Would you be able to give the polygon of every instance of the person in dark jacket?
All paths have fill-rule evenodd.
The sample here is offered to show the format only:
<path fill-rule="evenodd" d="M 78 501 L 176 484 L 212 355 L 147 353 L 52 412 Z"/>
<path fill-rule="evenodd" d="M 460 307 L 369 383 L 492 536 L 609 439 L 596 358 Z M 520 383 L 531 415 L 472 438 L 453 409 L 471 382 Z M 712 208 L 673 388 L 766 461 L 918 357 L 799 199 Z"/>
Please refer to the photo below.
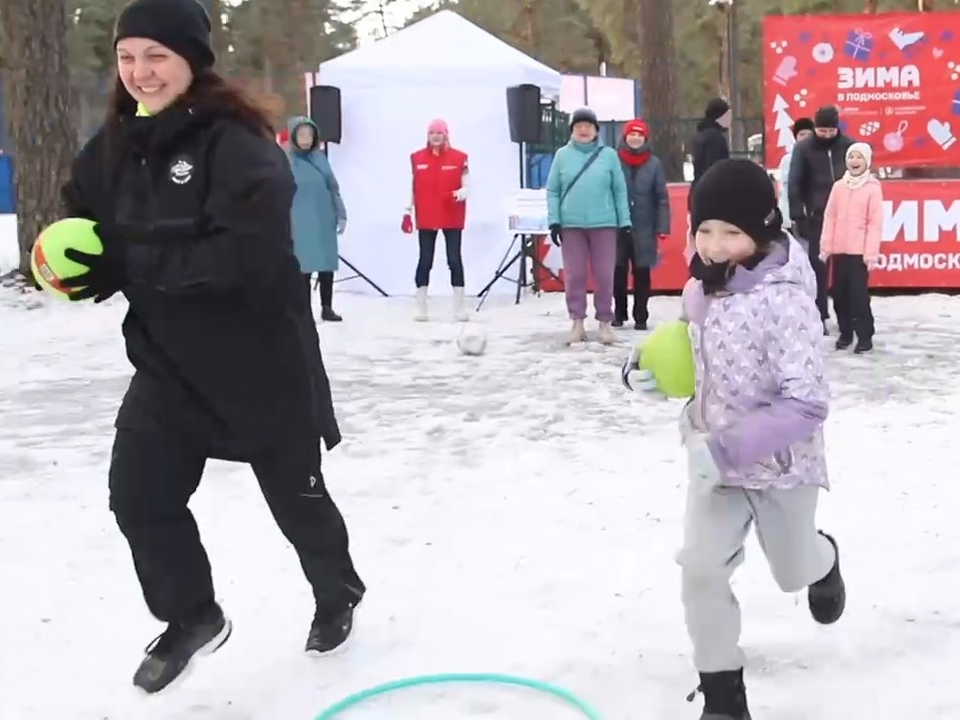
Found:
<path fill-rule="evenodd" d="M 649 319 L 648 304 L 651 286 L 651 269 L 658 262 L 659 244 L 670 234 L 670 209 L 664 168 L 658 158 L 654 156 L 648 143 L 649 131 L 645 121 L 637 119 L 625 123 L 618 151 L 627 186 L 632 226 L 631 235 L 618 237 L 617 258 L 614 279 L 615 327 L 622 327 L 627 318 L 627 296 L 628 274 L 632 270 L 633 284 L 633 318 L 636 330 L 645 330 Z"/>
<path fill-rule="evenodd" d="M 63 193 L 67 216 L 92 219 L 103 246 L 102 256 L 67 251 L 90 270 L 71 280 L 73 300 L 93 297 L 98 303 L 121 291 L 130 305 L 123 326 L 127 352 L 135 371 L 119 411 L 109 473 L 110 507 L 129 544 L 146 603 L 151 613 L 168 627 L 148 648 L 132 682 L 147 693 L 159 692 L 180 675 L 195 655 L 213 652 L 228 639 L 232 626 L 216 601 L 209 562 L 188 503 L 210 458 L 251 464 L 276 523 L 297 552 L 317 603 L 306 646 L 308 653 L 323 653 L 339 647 L 351 632 L 353 611 L 366 590 L 351 561 L 345 522 L 325 487 L 321 469 L 320 438 L 331 449 L 341 440 L 304 281 L 293 250 L 290 215 L 294 186 L 289 164 L 264 114 L 213 71 L 209 17 L 196 0 L 135 0 L 122 11 L 116 27 L 117 81 L 106 123 L 78 154 Z"/>
<path fill-rule="evenodd" d="M 831 106 L 819 108 L 814 117 L 814 135 L 797 143 L 793 151 L 787 186 L 792 223 L 796 234 L 807 242 L 810 260 L 816 272 L 818 288 L 817 295 L 817 305 L 824 323 L 824 333 L 827 334 L 826 321 L 829 316 L 827 293 L 828 284 L 826 266 L 820 259 L 820 242 L 826 205 L 835 182 L 846 173 L 846 151 L 853 143 L 852 139 L 842 134 L 839 129 L 840 120 L 838 108 Z"/>
<path fill-rule="evenodd" d="M 707 170 L 715 164 L 730 157 L 728 133 L 732 120 L 732 111 L 728 102 L 721 98 L 714 98 L 709 101 L 705 109 L 704 116 L 698 124 L 696 133 L 693 139 L 693 164 L 694 176 L 690 189 L 691 198 L 693 189 Z"/>

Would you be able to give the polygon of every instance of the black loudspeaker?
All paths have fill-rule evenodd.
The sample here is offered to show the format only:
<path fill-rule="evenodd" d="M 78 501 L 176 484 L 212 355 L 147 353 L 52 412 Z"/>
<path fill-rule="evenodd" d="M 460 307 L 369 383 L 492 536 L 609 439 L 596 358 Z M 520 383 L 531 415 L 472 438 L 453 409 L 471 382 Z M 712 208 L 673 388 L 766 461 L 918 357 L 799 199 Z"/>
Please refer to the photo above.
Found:
<path fill-rule="evenodd" d="M 507 105 L 509 120 L 510 137 L 512 142 L 519 143 L 538 143 L 541 139 L 541 92 L 538 86 L 530 84 L 523 84 L 507 88 Z"/>
<path fill-rule="evenodd" d="M 322 85 L 318 85 L 310 88 L 310 112 L 311 118 L 318 128 L 320 141 L 325 142 L 340 143 L 342 138 L 341 101 L 341 93 L 338 87 Z"/>

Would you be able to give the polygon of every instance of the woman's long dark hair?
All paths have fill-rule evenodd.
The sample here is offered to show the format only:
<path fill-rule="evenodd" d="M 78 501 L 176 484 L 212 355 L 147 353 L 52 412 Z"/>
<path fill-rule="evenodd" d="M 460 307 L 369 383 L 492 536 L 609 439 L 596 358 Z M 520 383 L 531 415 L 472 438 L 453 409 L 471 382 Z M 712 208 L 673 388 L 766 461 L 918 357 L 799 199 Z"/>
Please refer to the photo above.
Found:
<path fill-rule="evenodd" d="M 211 69 L 205 69 L 196 74 L 189 88 L 177 101 L 201 108 L 214 108 L 224 115 L 230 117 L 269 138 L 274 139 L 273 122 L 267 109 L 242 88 L 223 77 Z M 109 126 L 116 126 L 122 116 L 133 116 L 136 112 L 137 104 L 133 97 L 129 94 L 118 75 L 110 99 L 106 121 Z"/>

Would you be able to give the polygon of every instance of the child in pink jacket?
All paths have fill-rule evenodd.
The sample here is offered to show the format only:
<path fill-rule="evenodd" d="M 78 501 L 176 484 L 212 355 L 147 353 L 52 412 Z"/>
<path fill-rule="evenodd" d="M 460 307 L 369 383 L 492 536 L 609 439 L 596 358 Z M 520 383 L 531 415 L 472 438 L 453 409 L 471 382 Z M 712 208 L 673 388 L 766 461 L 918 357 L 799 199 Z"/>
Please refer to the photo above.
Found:
<path fill-rule="evenodd" d="M 821 244 L 821 259 L 826 262 L 829 258 L 833 281 L 834 307 L 837 315 L 840 334 L 835 346 L 840 351 L 853 345 L 854 332 L 857 340 L 854 352 L 858 354 L 870 352 L 873 348 L 872 339 L 875 331 L 868 286 L 869 271 L 877 267 L 879 257 L 883 223 L 883 197 L 881 183 L 870 171 L 873 150 L 867 143 L 858 142 L 850 146 L 846 153 L 847 172 L 834 185 L 826 206 Z"/>

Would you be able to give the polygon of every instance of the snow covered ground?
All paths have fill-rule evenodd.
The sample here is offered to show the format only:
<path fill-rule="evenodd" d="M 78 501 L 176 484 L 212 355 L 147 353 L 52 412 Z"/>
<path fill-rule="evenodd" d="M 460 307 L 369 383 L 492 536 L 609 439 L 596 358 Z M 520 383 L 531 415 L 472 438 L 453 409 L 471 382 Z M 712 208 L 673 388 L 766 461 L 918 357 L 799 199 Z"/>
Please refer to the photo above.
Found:
<path fill-rule="evenodd" d="M 9 720 L 311 720 L 329 704 L 363 687 L 411 674 L 460 671 L 510 672 L 558 683 L 587 699 L 608 720 L 679 720 L 700 716 L 683 698 L 696 684 L 682 621 L 674 552 L 679 540 L 685 476 L 675 428 L 676 402 L 647 402 L 619 386 L 619 365 L 633 332 L 616 349 L 560 347 L 566 327 L 562 297 L 550 296 L 488 306 L 476 319 L 490 337 L 486 356 L 467 359 L 456 354 L 453 323 L 411 323 L 409 301 L 339 296 L 346 323 L 320 328 L 346 442 L 326 460 L 327 482 L 349 521 L 356 561 L 370 589 L 354 643 L 346 654 L 316 662 L 300 654 L 313 607 L 295 557 L 272 522 L 247 467 L 214 462 L 194 501 L 222 602 L 236 624 L 233 638 L 173 693 L 148 699 L 134 695 L 129 680 L 145 645 L 160 630 L 142 604 L 127 548 L 107 509 L 106 475 L 113 417 L 129 375 L 119 330 L 124 302 L 78 306 L 41 302 L 33 309 L 7 292 L 0 299 L 0 716 Z M 808 616 L 804 597 L 779 593 L 753 540 L 735 586 L 744 607 L 749 690 L 756 720 L 956 719 L 960 698 L 955 669 L 960 667 L 960 462 L 959 299 L 933 296 L 877 300 L 878 350 L 873 357 L 835 356 L 829 362 L 835 400 L 827 432 L 834 489 L 823 501 L 820 524 L 838 535 L 850 594 L 847 616 L 834 628 L 817 627 Z M 345 720 L 454 718 L 565 720 L 579 715 L 528 691 L 477 687 L 407 691 L 343 715 Z M 651 303 L 655 320 L 675 318 L 679 300 L 665 297 Z"/>

